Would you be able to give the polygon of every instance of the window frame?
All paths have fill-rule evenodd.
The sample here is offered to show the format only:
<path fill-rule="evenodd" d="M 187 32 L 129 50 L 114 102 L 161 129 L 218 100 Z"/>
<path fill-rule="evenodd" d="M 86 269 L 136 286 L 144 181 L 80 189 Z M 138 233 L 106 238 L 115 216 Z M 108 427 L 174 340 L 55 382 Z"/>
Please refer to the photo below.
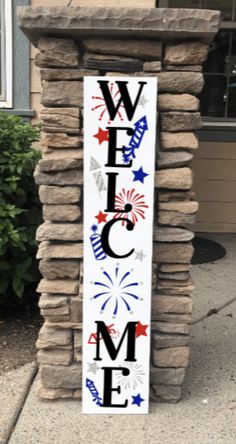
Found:
<path fill-rule="evenodd" d="M 1 28 L 1 76 L 3 87 L 3 91 L 2 96 L 0 93 L 0 108 L 6 108 L 11 109 L 13 105 L 13 51 L 12 18 L 12 0 L 0 0 L 1 16 L 2 19 Z"/>

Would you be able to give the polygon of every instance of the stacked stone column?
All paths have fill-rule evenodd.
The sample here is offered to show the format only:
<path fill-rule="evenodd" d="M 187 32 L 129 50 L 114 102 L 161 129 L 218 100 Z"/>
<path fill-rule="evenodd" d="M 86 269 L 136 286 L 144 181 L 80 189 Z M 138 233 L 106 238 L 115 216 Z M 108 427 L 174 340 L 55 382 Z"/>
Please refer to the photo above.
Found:
<path fill-rule="evenodd" d="M 81 393 L 83 266 L 83 227 L 82 222 L 83 181 L 83 77 L 88 75 L 121 76 L 153 76 L 158 78 L 158 110 L 155 185 L 155 216 L 153 236 L 152 349 L 151 380 L 151 400 L 175 402 L 181 398 L 181 387 L 189 360 L 192 302 L 190 294 L 193 288 L 190 272 L 190 265 L 193 252 L 192 242 L 193 233 L 185 227 L 194 222 L 198 206 L 192 191 L 192 178 L 191 163 L 193 152 L 199 146 L 195 132 L 201 125 L 198 96 L 203 88 L 202 62 L 207 58 L 207 44 L 199 41 L 169 42 L 145 38 L 123 40 L 106 38 L 85 38 L 77 40 L 50 37 L 39 39 L 36 64 L 39 68 L 42 81 L 42 103 L 45 107 L 41 113 L 43 124 L 42 146 L 43 156 L 35 172 L 35 179 L 39 187 L 39 194 L 43 207 L 44 223 L 38 228 L 37 239 L 40 243 L 38 257 L 43 278 L 37 288 L 41 295 L 39 305 L 45 321 L 37 342 L 40 377 L 39 395 L 43 398 L 80 397 Z"/>

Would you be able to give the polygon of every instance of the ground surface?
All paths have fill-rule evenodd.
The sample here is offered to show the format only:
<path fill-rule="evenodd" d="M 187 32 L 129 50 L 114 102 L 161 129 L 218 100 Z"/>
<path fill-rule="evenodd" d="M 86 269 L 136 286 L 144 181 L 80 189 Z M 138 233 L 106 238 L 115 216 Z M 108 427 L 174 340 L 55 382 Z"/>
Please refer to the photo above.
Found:
<path fill-rule="evenodd" d="M 19 310 L 12 313 L 12 315 L 0 315 L 0 375 L 13 369 L 15 369 L 25 364 L 34 361 L 36 353 L 35 344 L 39 328 L 42 322 L 38 312 L 36 311 L 29 313 Z"/>

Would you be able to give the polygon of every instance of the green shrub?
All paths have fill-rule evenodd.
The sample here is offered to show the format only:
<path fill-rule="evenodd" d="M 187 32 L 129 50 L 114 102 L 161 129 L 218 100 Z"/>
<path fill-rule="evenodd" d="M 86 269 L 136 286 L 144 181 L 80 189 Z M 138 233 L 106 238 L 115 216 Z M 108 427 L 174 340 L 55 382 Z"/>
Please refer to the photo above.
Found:
<path fill-rule="evenodd" d="M 41 212 L 33 177 L 33 171 L 36 163 L 40 157 L 40 153 L 32 148 L 32 143 L 39 139 L 40 130 L 39 126 L 32 126 L 23 122 L 19 117 L 4 112 L 0 112 L 0 305 L 10 305 L 17 302 L 25 302 L 32 288 L 32 282 L 37 281 L 38 277 L 35 256 L 36 250 L 35 233 L 36 227 L 40 224 Z"/>

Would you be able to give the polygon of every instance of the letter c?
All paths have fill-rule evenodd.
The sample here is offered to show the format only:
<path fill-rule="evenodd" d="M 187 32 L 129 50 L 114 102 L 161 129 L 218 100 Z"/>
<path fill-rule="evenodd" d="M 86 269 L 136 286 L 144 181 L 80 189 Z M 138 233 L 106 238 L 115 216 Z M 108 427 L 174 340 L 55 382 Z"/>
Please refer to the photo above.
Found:
<path fill-rule="evenodd" d="M 134 227 L 134 224 L 129 220 L 125 218 L 118 218 L 116 219 L 112 219 L 111 221 L 107 222 L 103 229 L 101 233 L 101 240 L 104 252 L 109 256 L 115 258 L 126 258 L 133 254 L 134 250 L 134 247 L 129 253 L 122 255 L 117 255 L 111 248 L 109 244 L 109 235 L 111 227 L 118 221 L 122 221 L 126 222 L 126 228 L 128 231 L 132 231 Z"/>

